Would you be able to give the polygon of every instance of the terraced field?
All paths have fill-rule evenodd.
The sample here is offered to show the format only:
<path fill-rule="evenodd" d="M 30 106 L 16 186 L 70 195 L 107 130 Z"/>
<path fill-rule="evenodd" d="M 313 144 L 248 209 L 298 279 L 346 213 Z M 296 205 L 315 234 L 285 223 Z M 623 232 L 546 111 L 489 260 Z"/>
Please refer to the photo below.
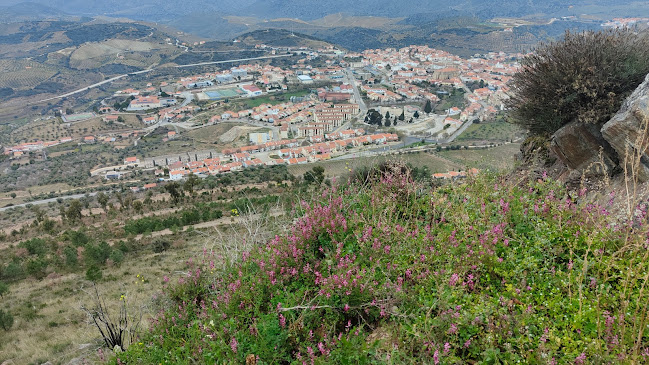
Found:
<path fill-rule="evenodd" d="M 70 55 L 70 67 L 78 69 L 87 69 L 98 68 L 106 64 L 112 63 L 123 64 L 130 66 L 142 68 L 148 67 L 159 63 L 162 59 L 159 52 L 153 52 L 162 50 L 164 47 L 156 43 L 115 39 L 99 43 L 88 43 L 81 46 Z"/>
<path fill-rule="evenodd" d="M 501 146 L 485 149 L 460 150 L 442 151 L 437 154 L 442 157 L 457 163 L 462 164 L 470 168 L 486 169 L 498 171 L 508 170 L 514 167 L 515 163 L 514 157 L 520 150 L 520 144 L 516 143 L 509 143 Z"/>
<path fill-rule="evenodd" d="M 0 88 L 11 88 L 15 90 L 22 90 L 31 89 L 55 75 L 57 71 L 55 67 L 44 65 L 34 61 L 24 60 L 0 59 Z"/>
<path fill-rule="evenodd" d="M 332 177 L 343 176 L 349 172 L 359 168 L 368 166 L 388 160 L 400 160 L 411 164 L 416 167 L 428 167 L 432 173 L 460 170 L 464 168 L 462 164 L 453 162 L 428 153 L 416 153 L 399 155 L 366 157 L 351 159 L 326 161 L 312 164 L 294 165 L 288 167 L 290 173 L 298 176 L 302 175 L 316 166 L 320 166 L 324 167 L 326 177 Z"/>

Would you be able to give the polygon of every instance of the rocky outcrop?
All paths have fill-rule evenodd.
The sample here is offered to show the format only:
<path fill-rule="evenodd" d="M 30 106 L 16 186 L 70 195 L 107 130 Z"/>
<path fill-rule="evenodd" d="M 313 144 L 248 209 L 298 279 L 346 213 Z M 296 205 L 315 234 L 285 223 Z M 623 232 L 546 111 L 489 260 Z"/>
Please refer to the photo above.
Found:
<path fill-rule="evenodd" d="M 603 172 L 601 162 L 606 166 L 606 170 L 610 174 L 618 163 L 618 160 L 616 152 L 602 135 L 598 126 L 593 124 L 587 124 L 572 122 L 559 129 L 552 137 L 550 145 L 550 149 L 557 157 L 561 162 L 571 169 L 577 170 L 583 172 Z"/>
<path fill-rule="evenodd" d="M 620 162 L 624 164 L 625 158 L 628 154 L 632 154 L 640 159 L 639 169 L 634 172 L 640 182 L 644 182 L 649 181 L 649 157 L 647 154 L 647 148 L 649 141 L 642 142 L 642 138 L 647 139 L 647 135 L 643 136 L 640 134 L 648 132 L 645 124 L 649 122 L 649 74 L 643 82 L 627 99 L 623 104 L 619 111 L 602 127 L 601 132 L 603 136 L 620 157 Z"/>

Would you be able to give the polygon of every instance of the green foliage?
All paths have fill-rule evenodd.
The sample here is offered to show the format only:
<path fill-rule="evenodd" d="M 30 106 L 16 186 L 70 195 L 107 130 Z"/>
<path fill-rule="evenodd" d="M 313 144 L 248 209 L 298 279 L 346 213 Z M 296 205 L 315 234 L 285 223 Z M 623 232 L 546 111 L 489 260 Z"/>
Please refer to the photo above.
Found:
<path fill-rule="evenodd" d="M 15 260 L 9 262 L 2 271 L 2 278 L 9 280 L 15 280 L 23 278 L 25 274 L 23 269 L 19 262 Z"/>
<path fill-rule="evenodd" d="M 64 248 L 63 253 L 65 258 L 65 262 L 67 266 L 71 268 L 75 268 L 78 264 L 78 255 L 76 247 L 70 246 L 69 245 Z"/>
<path fill-rule="evenodd" d="M 87 270 L 85 276 L 87 280 L 94 282 L 96 282 L 102 279 L 103 275 L 101 269 L 96 265 L 91 265 Z"/>
<path fill-rule="evenodd" d="M 374 109 L 369 109 L 365 118 L 365 122 L 371 125 L 383 126 L 382 125 L 383 115 Z"/>
<path fill-rule="evenodd" d="M 427 100 L 424 108 L 424 112 L 427 113 L 427 114 L 432 112 L 432 105 L 430 100 Z"/>
<path fill-rule="evenodd" d="M 314 184 L 319 185 L 323 182 L 324 178 L 324 171 L 325 171 L 324 167 L 320 166 L 314 166 L 311 171 L 307 171 L 304 175 L 304 180 L 309 184 Z"/>
<path fill-rule="evenodd" d="M 602 125 L 618 110 L 623 101 L 642 81 L 649 72 L 649 38 L 632 30 L 624 29 L 614 29 L 597 32 L 591 31 L 579 33 L 566 32 L 563 39 L 543 45 L 522 61 L 523 69 L 512 78 L 512 94 L 508 103 L 513 121 L 536 135 L 545 135 L 553 133 L 567 123 L 574 121 Z"/>
<path fill-rule="evenodd" d="M 153 252 L 158 253 L 164 252 L 164 251 L 168 250 L 171 245 L 170 241 L 166 239 L 162 238 L 158 238 L 152 242 L 152 248 Z"/>
<path fill-rule="evenodd" d="M 85 246 L 84 258 L 89 265 L 103 265 L 110 256 L 113 250 L 108 243 L 102 242 L 97 245 L 89 244 Z"/>
<path fill-rule="evenodd" d="M 166 229 L 179 228 L 187 225 L 191 225 L 220 218 L 223 214 L 221 210 L 216 208 L 222 204 L 213 202 L 206 204 L 202 203 L 198 204 L 192 209 L 184 209 L 177 213 L 166 217 L 161 217 L 151 216 L 127 221 L 124 227 L 124 231 L 128 234 L 140 234 L 158 231 Z"/>
<path fill-rule="evenodd" d="M 9 285 L 3 282 L 0 282 L 0 297 L 5 297 L 3 296 L 9 292 Z"/>
<path fill-rule="evenodd" d="M 168 183 L 164 186 L 165 190 L 169 193 L 173 201 L 176 203 L 183 197 L 184 193 L 181 186 L 176 182 L 171 182 L 169 183 Z"/>
<path fill-rule="evenodd" d="M 82 209 L 83 209 L 82 205 L 80 201 L 76 199 L 75 199 L 71 201 L 69 206 L 65 212 L 66 218 L 73 222 L 79 221 L 82 217 Z"/>
<path fill-rule="evenodd" d="M 121 363 L 180 363 L 191 357 L 197 363 L 244 363 L 249 354 L 258 356 L 263 363 L 450 363 L 574 363 L 584 356 L 589 362 L 616 363 L 622 358 L 631 363 L 644 363 L 649 334 L 646 324 L 646 305 L 649 295 L 643 290 L 649 269 L 646 241 L 649 225 L 643 220 L 615 222 L 604 207 L 574 202 L 577 198 L 554 181 L 535 180 L 510 186 L 494 176 L 483 176 L 463 184 L 449 184 L 436 188 L 415 182 L 414 175 L 430 175 L 426 170 L 415 172 L 403 165 L 383 164 L 295 206 L 297 216 L 290 231 L 241 255 L 241 261 L 216 271 L 219 252 L 205 252 L 204 264 L 188 263 L 188 275 L 169 287 L 168 296 L 175 302 L 160 315 L 150 334 L 119 356 Z"/>
<path fill-rule="evenodd" d="M 124 254 L 121 250 L 117 249 L 116 249 L 112 251 L 109 258 L 112 260 L 114 264 L 119 265 L 123 262 L 124 258 Z"/>
<path fill-rule="evenodd" d="M 26 263 L 26 271 L 28 275 L 32 276 L 37 279 L 41 279 L 45 277 L 48 265 L 48 261 L 42 258 L 31 258 Z"/>
<path fill-rule="evenodd" d="M 35 255 L 42 256 L 47 252 L 46 241 L 39 238 L 35 238 L 30 240 L 22 242 L 17 246 L 19 247 L 26 248 L 30 255 Z"/>
<path fill-rule="evenodd" d="M 4 309 L 0 309 L 0 326 L 3 330 L 8 331 L 12 327 L 14 323 L 14 319 L 12 315 L 8 312 L 7 313 Z"/>

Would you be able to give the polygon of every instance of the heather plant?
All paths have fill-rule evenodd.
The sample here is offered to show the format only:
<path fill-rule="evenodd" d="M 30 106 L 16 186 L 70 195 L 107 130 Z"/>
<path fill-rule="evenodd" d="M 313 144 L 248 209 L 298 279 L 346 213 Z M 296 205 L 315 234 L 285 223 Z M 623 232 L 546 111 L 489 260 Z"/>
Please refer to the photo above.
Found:
<path fill-rule="evenodd" d="M 522 60 L 522 69 L 513 77 L 511 85 L 512 90 L 508 104 L 513 122 L 517 123 L 536 135 L 548 135 L 553 133 L 564 125 L 573 121 L 602 125 L 618 110 L 622 102 L 642 81 L 649 72 L 649 37 L 629 29 L 611 29 L 596 32 L 590 31 L 576 33 L 566 32 L 563 39 L 544 44 Z"/>
<path fill-rule="evenodd" d="M 572 193 L 547 177 L 514 186 L 498 176 L 485 174 L 466 183 L 453 183 L 434 188 L 416 183 L 406 166 L 386 164 L 340 185 L 335 184 L 294 207 L 295 220 L 289 231 L 241 253 L 239 260 L 223 266 L 217 252 L 207 249 L 199 260 L 188 260 L 186 272 L 173 284 L 165 277 L 165 294 L 174 302 L 154 317 L 150 332 L 113 360 L 117 363 L 243 363 L 252 356 L 259 363 L 417 363 L 432 364 L 495 363 L 580 364 L 591 363 L 649 362 L 649 294 L 646 287 L 649 271 L 649 253 L 647 217 L 648 202 L 639 202 L 634 216 L 618 219 L 608 214 L 616 198 L 602 206 L 586 202 L 583 191 Z"/>

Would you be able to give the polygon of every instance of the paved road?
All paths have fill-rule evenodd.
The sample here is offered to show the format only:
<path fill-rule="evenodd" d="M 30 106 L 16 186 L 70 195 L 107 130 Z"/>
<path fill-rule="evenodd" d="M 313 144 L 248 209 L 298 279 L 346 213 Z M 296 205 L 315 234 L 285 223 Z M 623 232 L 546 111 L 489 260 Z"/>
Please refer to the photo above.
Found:
<path fill-rule="evenodd" d="M 361 96 L 356 80 L 351 70 L 349 69 L 345 69 L 345 73 L 347 77 L 348 82 L 353 86 L 354 93 L 354 97 L 357 102 L 359 105 L 360 111 L 359 115 L 360 115 L 364 116 L 367 112 L 368 109 L 364 101 Z"/>
<path fill-rule="evenodd" d="M 447 140 L 443 141 L 443 143 L 451 143 L 470 126 L 473 124 L 473 120 L 469 120 L 471 121 L 466 121 L 462 126 L 453 133 Z"/>

